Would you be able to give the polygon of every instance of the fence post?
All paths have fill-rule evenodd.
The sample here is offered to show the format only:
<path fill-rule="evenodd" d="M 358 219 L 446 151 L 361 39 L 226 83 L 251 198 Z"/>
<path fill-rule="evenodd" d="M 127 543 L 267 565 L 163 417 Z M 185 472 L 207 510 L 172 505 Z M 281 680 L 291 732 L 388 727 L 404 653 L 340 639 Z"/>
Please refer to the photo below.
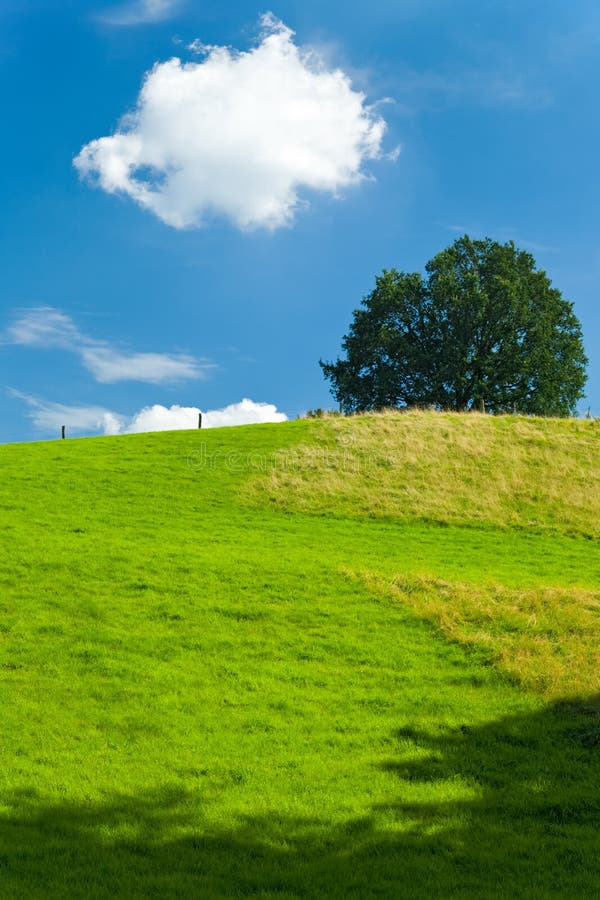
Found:
<path fill-rule="evenodd" d="M 65 431 L 65 425 L 62 425 L 61 428 L 61 438 L 64 439 L 65 439 L 66 436 Z"/>
<path fill-rule="evenodd" d="M 201 429 L 202 427 L 202 414 L 203 413 L 199 412 L 198 417 L 198 429 Z"/>

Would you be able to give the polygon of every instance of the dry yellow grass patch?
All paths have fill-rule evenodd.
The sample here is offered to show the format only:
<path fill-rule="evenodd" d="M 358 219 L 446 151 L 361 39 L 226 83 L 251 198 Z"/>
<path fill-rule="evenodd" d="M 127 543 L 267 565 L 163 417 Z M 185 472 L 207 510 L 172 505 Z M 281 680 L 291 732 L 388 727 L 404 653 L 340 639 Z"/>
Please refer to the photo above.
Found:
<path fill-rule="evenodd" d="M 452 523 L 479 522 L 500 526 L 547 527 L 590 537 L 600 537 L 600 421 L 424 412 L 394 412 L 318 420 L 310 423 L 309 441 L 275 459 L 269 469 L 247 487 L 255 498 L 266 495 L 283 507 L 294 510 L 428 519 Z"/>
<path fill-rule="evenodd" d="M 426 578 L 415 579 L 397 578 L 390 580 L 371 573 L 353 573 L 364 581 L 371 592 L 407 605 L 419 616 L 436 624 L 450 639 L 488 651 L 495 664 L 524 686 L 553 699 L 598 694 L 600 690 L 600 645 L 598 639 L 598 626 L 600 619 L 600 592 L 577 589 L 541 589 L 521 591 L 450 584 Z"/>

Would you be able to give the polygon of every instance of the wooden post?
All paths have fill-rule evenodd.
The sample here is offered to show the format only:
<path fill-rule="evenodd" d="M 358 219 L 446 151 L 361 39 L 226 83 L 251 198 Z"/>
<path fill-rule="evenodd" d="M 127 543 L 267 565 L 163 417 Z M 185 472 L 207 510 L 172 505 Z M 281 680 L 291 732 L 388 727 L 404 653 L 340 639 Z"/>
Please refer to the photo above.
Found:
<path fill-rule="evenodd" d="M 481 404 L 481 412 L 485 414 L 486 410 L 485 405 L 485 400 L 483 399 L 482 398 L 480 402 Z"/>
<path fill-rule="evenodd" d="M 202 427 L 202 414 L 203 413 L 199 412 L 198 417 L 198 429 L 201 429 Z"/>
<path fill-rule="evenodd" d="M 65 425 L 62 425 L 61 428 L 61 438 L 64 439 L 65 439 L 66 436 L 65 431 Z"/>

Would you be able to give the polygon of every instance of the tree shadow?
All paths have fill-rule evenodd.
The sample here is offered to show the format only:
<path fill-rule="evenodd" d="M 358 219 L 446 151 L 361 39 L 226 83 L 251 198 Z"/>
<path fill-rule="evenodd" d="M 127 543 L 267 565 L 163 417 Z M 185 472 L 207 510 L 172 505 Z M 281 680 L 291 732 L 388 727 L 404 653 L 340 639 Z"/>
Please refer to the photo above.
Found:
<path fill-rule="evenodd" d="M 478 727 L 426 732 L 404 729 L 397 733 L 398 755 L 379 764 L 396 778 L 391 802 L 371 809 L 368 815 L 335 827 L 320 818 L 300 819 L 276 813 L 246 818 L 227 828 L 205 823 L 198 795 L 168 788 L 138 796 L 115 796 L 103 803 L 47 803 L 33 790 L 16 792 L 2 800 L 8 810 L 0 819 L 0 896 L 9 898 L 236 897 L 288 898 L 303 897 L 364 898 L 495 897 L 600 897 L 600 868 L 598 830 L 600 823 L 600 697 L 555 704 L 534 715 L 513 716 Z"/>

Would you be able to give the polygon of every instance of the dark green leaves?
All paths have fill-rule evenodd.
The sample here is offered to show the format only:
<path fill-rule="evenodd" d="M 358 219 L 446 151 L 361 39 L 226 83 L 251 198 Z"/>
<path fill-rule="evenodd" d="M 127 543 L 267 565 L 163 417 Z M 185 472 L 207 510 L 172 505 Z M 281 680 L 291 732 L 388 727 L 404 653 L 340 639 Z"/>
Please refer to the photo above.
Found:
<path fill-rule="evenodd" d="M 333 394 L 346 412 L 385 407 L 427 405 L 456 411 L 484 407 L 493 412 L 518 411 L 546 415 L 569 415 L 584 392 L 586 363 L 580 324 L 571 306 L 552 285 L 545 271 L 536 269 L 534 258 L 510 242 L 503 245 L 491 240 L 473 241 L 466 235 L 434 257 L 426 266 L 426 277 L 389 270 L 376 278 L 375 288 L 362 302 L 342 343 L 346 358 L 321 364 Z"/>

